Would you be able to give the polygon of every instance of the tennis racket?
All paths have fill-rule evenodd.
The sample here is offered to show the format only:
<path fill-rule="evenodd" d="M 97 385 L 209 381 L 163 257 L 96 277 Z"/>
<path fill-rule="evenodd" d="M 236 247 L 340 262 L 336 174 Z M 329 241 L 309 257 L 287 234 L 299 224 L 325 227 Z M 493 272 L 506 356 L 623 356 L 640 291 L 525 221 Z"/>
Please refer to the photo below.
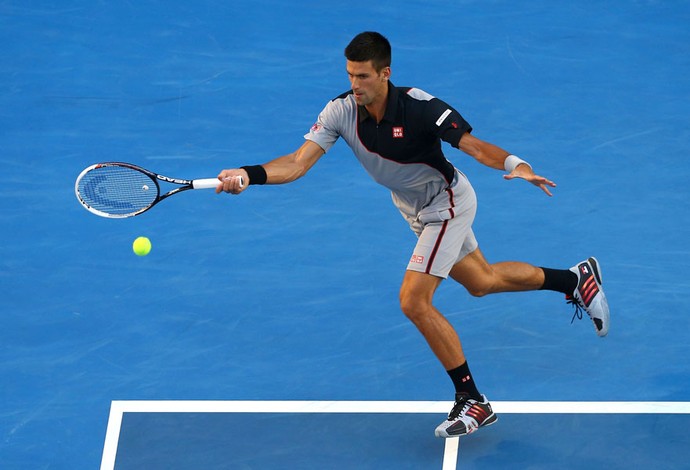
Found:
<path fill-rule="evenodd" d="M 216 188 L 220 182 L 217 178 L 213 178 L 189 180 L 172 178 L 158 174 L 132 164 L 120 162 L 106 162 L 92 165 L 83 170 L 77 178 L 75 185 L 75 192 L 78 200 L 88 211 L 101 217 L 114 218 L 124 218 L 136 216 L 148 210 L 161 201 L 175 194 L 192 189 L 207 189 Z M 163 194 L 159 182 L 169 183 L 178 186 Z M 240 186 L 244 185 L 240 176 Z"/>

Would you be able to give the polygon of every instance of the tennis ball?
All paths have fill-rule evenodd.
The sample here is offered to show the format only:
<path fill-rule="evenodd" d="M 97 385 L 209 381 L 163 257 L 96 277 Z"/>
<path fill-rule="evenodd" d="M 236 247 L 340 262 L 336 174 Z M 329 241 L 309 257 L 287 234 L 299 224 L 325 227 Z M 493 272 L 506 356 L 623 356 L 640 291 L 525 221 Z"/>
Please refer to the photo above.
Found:
<path fill-rule="evenodd" d="M 136 238 L 132 244 L 132 248 L 135 254 L 139 256 L 144 256 L 148 255 L 151 250 L 152 246 L 150 240 L 146 237 L 141 236 Z"/>

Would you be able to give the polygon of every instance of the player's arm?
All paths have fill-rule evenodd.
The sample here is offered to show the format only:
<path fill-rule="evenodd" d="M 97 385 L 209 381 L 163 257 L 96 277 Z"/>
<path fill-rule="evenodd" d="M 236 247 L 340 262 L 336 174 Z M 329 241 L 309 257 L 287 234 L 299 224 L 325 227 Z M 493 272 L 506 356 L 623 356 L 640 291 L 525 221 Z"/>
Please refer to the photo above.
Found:
<path fill-rule="evenodd" d="M 325 152 L 319 145 L 307 139 L 302 146 L 294 152 L 277 158 L 261 165 L 246 166 L 238 169 L 225 169 L 218 176 L 220 182 L 215 193 L 225 192 L 237 194 L 243 191 L 251 184 L 285 184 L 296 180 L 305 175 Z M 242 177 L 242 186 L 238 177 Z"/>
<path fill-rule="evenodd" d="M 524 179 L 538 187 L 548 195 L 553 196 L 548 188 L 557 186 L 553 182 L 541 176 L 535 174 L 529 164 L 510 154 L 506 151 L 495 145 L 477 138 L 467 132 L 461 138 L 459 144 L 459 149 L 476 159 L 479 162 L 489 167 L 500 170 L 504 170 L 510 172 L 503 177 L 509 180 L 515 178 L 519 178 Z"/>
<path fill-rule="evenodd" d="M 310 140 L 306 140 L 299 149 L 292 153 L 278 158 L 266 164 L 262 165 L 267 173 L 267 179 L 266 184 L 282 184 L 291 182 L 305 175 L 325 152 L 319 145 Z"/>

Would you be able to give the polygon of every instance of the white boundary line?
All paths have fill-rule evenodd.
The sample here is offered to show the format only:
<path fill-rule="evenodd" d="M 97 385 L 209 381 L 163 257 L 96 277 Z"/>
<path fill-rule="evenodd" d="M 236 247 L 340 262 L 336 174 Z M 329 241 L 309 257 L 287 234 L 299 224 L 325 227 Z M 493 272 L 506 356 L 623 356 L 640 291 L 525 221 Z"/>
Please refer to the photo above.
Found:
<path fill-rule="evenodd" d="M 442 470 L 457 470 L 457 462 L 459 446 L 459 437 L 455 437 L 451 438 L 447 438 L 445 441 L 443 462 L 442 466 Z"/>
<path fill-rule="evenodd" d="M 112 401 L 100 470 L 114 470 L 123 413 L 366 413 L 375 414 L 408 413 L 414 414 L 423 413 L 446 414 L 452 403 L 446 401 L 242 401 Z M 690 402 L 591 402 L 557 401 L 523 402 L 515 401 L 491 402 L 495 413 L 514 414 L 690 414 Z M 459 444 L 459 438 L 446 439 L 443 466 L 443 470 L 455 470 Z"/>

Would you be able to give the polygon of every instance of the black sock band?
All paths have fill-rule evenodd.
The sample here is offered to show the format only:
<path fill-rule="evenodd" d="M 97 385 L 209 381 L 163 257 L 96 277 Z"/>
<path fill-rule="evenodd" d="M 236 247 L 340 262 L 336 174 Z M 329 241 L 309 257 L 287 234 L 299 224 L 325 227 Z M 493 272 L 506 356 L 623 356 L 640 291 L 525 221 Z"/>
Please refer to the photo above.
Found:
<path fill-rule="evenodd" d="M 267 179 L 267 173 L 262 165 L 254 165 L 250 166 L 242 166 L 241 169 L 244 169 L 247 173 L 249 177 L 249 185 L 262 185 L 266 183 Z"/>
<path fill-rule="evenodd" d="M 542 267 L 545 278 L 544 283 L 540 290 L 548 290 L 560 292 L 570 296 L 577 287 L 578 278 L 576 274 L 569 270 L 559 270 Z"/>
<path fill-rule="evenodd" d="M 470 372 L 467 361 L 460 366 L 447 372 L 454 384 L 456 393 L 461 393 L 468 394 L 472 398 L 479 401 L 483 400 L 478 390 Z"/>

